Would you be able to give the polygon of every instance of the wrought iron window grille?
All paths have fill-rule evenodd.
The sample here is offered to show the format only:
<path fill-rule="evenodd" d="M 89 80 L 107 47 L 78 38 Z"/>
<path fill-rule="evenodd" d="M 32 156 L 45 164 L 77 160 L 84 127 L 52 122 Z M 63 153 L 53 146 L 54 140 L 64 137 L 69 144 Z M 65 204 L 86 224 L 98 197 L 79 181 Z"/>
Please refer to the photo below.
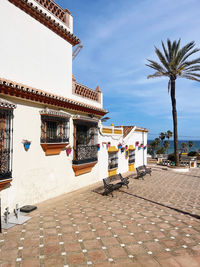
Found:
<path fill-rule="evenodd" d="M 75 144 L 76 142 L 74 153 L 74 157 L 73 164 L 80 164 L 94 162 L 98 160 L 98 149 L 97 145 L 98 139 L 98 131 L 97 124 L 90 124 L 84 123 L 86 124 L 80 123 L 76 123 L 75 128 L 76 126 L 76 137 Z"/>
<path fill-rule="evenodd" d="M 77 145 L 75 153 L 75 159 L 73 160 L 73 164 L 80 164 L 94 162 L 98 160 L 97 153 L 98 155 L 97 146 L 95 145 Z"/>
<path fill-rule="evenodd" d="M 12 164 L 13 144 L 13 110 L 7 109 L 0 109 L 0 180 L 2 180 L 7 179 L 12 177 Z"/>
<path fill-rule="evenodd" d="M 108 169 L 111 169 L 118 168 L 118 152 L 114 153 L 109 153 L 108 164 Z"/>
<path fill-rule="evenodd" d="M 130 150 L 129 153 L 129 164 L 134 163 L 135 163 L 135 151 L 134 150 Z"/>
<path fill-rule="evenodd" d="M 41 127 L 41 143 L 68 143 L 69 141 L 69 119 L 61 117 L 53 116 L 49 116 L 41 115 L 42 124 Z"/>

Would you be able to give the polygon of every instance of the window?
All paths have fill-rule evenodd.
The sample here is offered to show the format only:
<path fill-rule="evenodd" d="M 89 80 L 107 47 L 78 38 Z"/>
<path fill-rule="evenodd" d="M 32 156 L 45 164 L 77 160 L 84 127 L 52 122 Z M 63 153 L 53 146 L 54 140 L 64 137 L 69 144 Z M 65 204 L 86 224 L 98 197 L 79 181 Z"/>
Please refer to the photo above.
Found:
<path fill-rule="evenodd" d="M 76 130 L 77 130 L 77 134 L 76 143 L 78 145 L 92 145 L 97 144 L 97 138 L 96 127 L 89 125 L 77 125 Z"/>
<path fill-rule="evenodd" d="M 64 143 L 69 142 L 69 119 L 65 117 L 54 116 L 50 115 L 43 115 L 41 114 L 42 125 L 41 136 L 41 143 Z"/>
<path fill-rule="evenodd" d="M 108 156 L 108 168 L 109 170 L 113 169 L 118 168 L 118 152 L 114 152 L 116 153 L 109 153 Z"/>
<path fill-rule="evenodd" d="M 13 114 L 13 110 L 9 109 L 0 109 L 0 180 L 3 180 L 7 178 L 11 178 L 12 176 L 12 136 L 13 130 L 12 126 Z"/>
<path fill-rule="evenodd" d="M 129 164 L 135 163 L 135 150 L 129 150 Z"/>
<path fill-rule="evenodd" d="M 97 129 L 98 131 L 97 124 L 98 123 L 94 123 L 85 121 L 78 120 L 74 120 L 74 157 L 73 164 L 81 164 L 85 163 L 96 162 L 97 160 L 97 140 L 98 136 Z"/>

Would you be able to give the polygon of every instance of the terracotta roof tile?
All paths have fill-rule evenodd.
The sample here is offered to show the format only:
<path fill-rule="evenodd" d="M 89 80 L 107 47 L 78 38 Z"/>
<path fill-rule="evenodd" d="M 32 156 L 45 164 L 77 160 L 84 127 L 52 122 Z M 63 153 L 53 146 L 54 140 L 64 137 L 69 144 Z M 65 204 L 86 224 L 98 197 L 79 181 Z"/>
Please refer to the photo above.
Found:
<path fill-rule="evenodd" d="M 135 126 L 123 126 L 123 138 L 125 138 L 131 131 Z"/>
<path fill-rule="evenodd" d="M 4 99 L 0 98 L 0 107 L 3 108 L 1 107 L 8 109 L 12 109 L 16 108 L 16 105 L 13 103 Z"/>

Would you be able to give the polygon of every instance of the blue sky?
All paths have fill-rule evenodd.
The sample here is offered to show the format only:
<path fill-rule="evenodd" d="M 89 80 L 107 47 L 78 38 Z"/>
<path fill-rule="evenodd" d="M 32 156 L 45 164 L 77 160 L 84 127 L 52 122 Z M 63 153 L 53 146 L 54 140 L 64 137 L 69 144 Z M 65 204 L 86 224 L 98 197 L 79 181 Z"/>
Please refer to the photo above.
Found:
<path fill-rule="evenodd" d="M 147 58 L 152 59 L 156 59 L 154 52 L 154 45 L 161 48 L 161 39 L 165 42 L 167 38 L 174 40 L 180 38 L 182 45 L 194 40 L 197 47 L 200 47 L 200 35 L 199 31 L 200 19 L 199 12 L 200 8 L 200 4 L 199 0 L 183 0 L 179 1 L 169 0 L 58 0 L 55 1 L 64 8 L 68 8 L 71 12 L 74 18 L 74 34 L 80 38 L 84 47 L 76 58 L 73 63 L 73 72 L 78 82 L 82 83 L 94 89 L 99 85 L 103 92 L 104 96 L 104 108 L 110 111 L 108 115 L 111 119 L 106 124 L 114 123 L 116 125 L 135 125 L 148 128 L 150 132 L 149 138 L 156 138 L 153 134 L 157 134 L 163 131 L 172 130 L 171 102 L 167 87 L 168 80 L 160 78 L 152 79 L 147 80 L 146 76 L 154 72 L 145 65 Z M 178 132 L 180 139 L 200 139 L 200 83 L 182 79 L 176 81 L 177 112 L 178 110 Z M 200 56 L 200 52 L 195 55 Z"/>

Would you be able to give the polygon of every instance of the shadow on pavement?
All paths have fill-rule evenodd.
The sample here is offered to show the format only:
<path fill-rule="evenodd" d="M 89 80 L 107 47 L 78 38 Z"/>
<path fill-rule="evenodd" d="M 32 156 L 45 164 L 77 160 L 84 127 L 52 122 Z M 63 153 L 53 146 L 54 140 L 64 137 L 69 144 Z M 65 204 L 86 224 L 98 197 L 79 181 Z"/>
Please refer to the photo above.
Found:
<path fill-rule="evenodd" d="M 145 198 L 131 193 L 121 190 L 119 190 L 120 192 L 133 196 L 137 198 L 142 199 L 149 202 L 159 205 L 163 207 L 165 207 L 178 212 L 181 213 L 188 215 L 197 219 L 200 219 L 200 216 L 195 214 L 190 213 L 176 208 L 171 207 L 161 203 L 155 202 L 157 201 L 150 200 Z"/>

